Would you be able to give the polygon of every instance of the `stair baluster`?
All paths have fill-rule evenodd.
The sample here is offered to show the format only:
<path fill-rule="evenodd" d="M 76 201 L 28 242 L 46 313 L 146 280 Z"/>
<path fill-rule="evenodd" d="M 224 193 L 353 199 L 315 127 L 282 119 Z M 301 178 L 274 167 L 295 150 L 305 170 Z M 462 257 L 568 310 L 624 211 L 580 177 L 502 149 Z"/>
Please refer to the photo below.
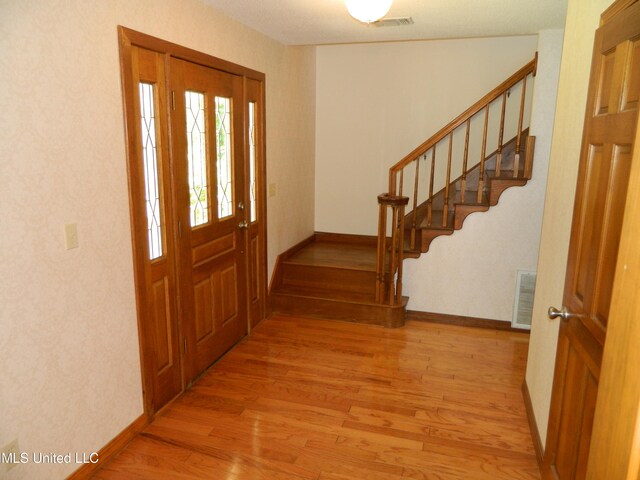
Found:
<path fill-rule="evenodd" d="M 427 210 L 428 208 L 427 217 L 427 225 L 431 227 L 432 221 L 433 195 L 434 185 L 435 163 L 436 146 L 434 145 L 432 149 L 431 164 L 430 173 L 429 194 L 428 203 Z"/>
<path fill-rule="evenodd" d="M 448 223 L 449 203 L 451 175 L 451 163 L 452 159 L 453 139 L 453 130 L 449 136 L 448 157 L 446 179 L 445 187 L 444 206 L 443 211 L 442 226 L 446 227 Z"/>
<path fill-rule="evenodd" d="M 514 165 L 513 172 L 513 177 L 516 178 L 518 177 L 520 159 L 521 149 L 521 139 L 522 131 L 523 119 L 525 104 L 526 90 L 527 78 L 525 75 L 523 82 L 521 100 L 520 106 L 517 136 L 515 151 Z"/>
<path fill-rule="evenodd" d="M 479 166 L 479 176 L 477 196 L 477 202 L 481 204 L 485 185 L 485 178 L 484 180 L 485 172 L 486 149 L 487 139 L 487 135 L 489 115 L 489 105 L 487 105 L 485 109 L 485 115 L 483 135 L 481 155 Z"/>
<path fill-rule="evenodd" d="M 419 178 L 419 174 L 420 158 L 418 158 L 415 163 L 416 163 L 414 182 L 413 205 L 413 213 L 411 229 L 410 245 L 410 249 L 414 251 L 416 244 L 416 238 L 417 214 L 418 198 Z M 426 153 L 424 157 L 426 160 Z"/>
<path fill-rule="evenodd" d="M 505 120 L 506 104 L 507 96 L 508 92 L 504 92 L 502 98 L 501 117 L 499 131 L 499 135 L 497 152 L 495 172 L 495 176 L 500 176 L 501 172 L 502 155 L 504 135 L 504 124 Z"/>
<path fill-rule="evenodd" d="M 461 185 L 460 201 L 461 203 L 465 201 L 467 182 L 468 160 L 469 145 L 470 125 L 470 119 L 467 119 L 466 126 L 465 142 L 463 162 L 462 170 Z"/>

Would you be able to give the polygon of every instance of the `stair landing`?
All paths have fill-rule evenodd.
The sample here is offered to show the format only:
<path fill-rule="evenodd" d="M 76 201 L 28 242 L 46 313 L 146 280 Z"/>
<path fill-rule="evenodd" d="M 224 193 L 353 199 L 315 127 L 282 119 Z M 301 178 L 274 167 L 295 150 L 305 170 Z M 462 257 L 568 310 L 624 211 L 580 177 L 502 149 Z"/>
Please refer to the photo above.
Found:
<path fill-rule="evenodd" d="M 328 318 L 394 327 L 403 325 L 406 308 L 406 298 L 401 305 L 392 307 L 375 303 L 376 271 L 376 252 L 377 238 L 368 236 L 318 233 L 284 253 L 278 259 L 270 291 L 271 308 L 272 312 L 309 315 L 322 318 Z"/>
<path fill-rule="evenodd" d="M 323 241 L 317 234 L 313 243 L 307 245 L 285 261 L 289 264 L 314 266 L 325 267 L 345 268 L 364 271 L 371 271 L 375 272 L 376 266 L 376 244 L 369 244 L 369 237 L 365 237 L 366 244 L 334 242 L 329 242 Z"/>

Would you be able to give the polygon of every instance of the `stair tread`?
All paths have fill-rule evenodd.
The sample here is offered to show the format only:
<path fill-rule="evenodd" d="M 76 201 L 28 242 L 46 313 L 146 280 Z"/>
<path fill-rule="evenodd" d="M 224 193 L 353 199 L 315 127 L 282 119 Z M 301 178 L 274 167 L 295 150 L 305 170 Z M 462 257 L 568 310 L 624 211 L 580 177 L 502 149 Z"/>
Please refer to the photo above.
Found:
<path fill-rule="evenodd" d="M 301 265 L 332 268 L 340 268 L 373 272 L 376 271 L 376 246 L 342 243 L 318 242 L 313 242 L 303 248 L 282 263 L 293 265 Z"/>
<path fill-rule="evenodd" d="M 333 300 L 360 303 L 375 303 L 375 293 L 370 294 L 349 292 L 341 292 L 325 289 L 298 286 L 284 285 L 276 288 L 272 293 L 276 294 L 315 298 L 319 298 Z M 372 290 L 374 287 L 372 284 Z"/>

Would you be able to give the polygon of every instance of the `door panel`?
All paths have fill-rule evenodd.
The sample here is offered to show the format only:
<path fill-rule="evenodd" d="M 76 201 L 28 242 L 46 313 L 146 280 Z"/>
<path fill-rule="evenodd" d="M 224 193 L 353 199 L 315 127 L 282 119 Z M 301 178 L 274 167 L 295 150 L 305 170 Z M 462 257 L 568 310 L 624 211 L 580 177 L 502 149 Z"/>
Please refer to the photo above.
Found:
<path fill-rule="evenodd" d="M 622 104 L 621 111 L 637 110 L 638 106 L 638 102 L 640 95 L 640 40 L 635 40 L 632 44 L 631 50 L 630 67 L 627 71 L 625 77 Z"/>
<path fill-rule="evenodd" d="M 614 145 L 610 167 L 611 175 L 607 189 L 617 194 L 609 196 L 604 219 L 604 229 L 600 257 L 604 259 L 617 256 L 619 244 L 619 234 L 622 224 L 625 200 L 627 191 L 631 165 L 631 145 Z M 611 302 L 613 282 L 615 271 L 615 262 L 603 261 L 596 282 L 593 310 L 595 322 L 605 328 L 608 320 L 609 307 Z"/>
<path fill-rule="evenodd" d="M 190 382 L 201 373 L 244 335 L 247 331 L 246 292 L 246 261 L 245 230 L 238 226 L 245 220 L 245 209 L 238 202 L 244 201 L 245 191 L 242 94 L 242 78 L 226 73 L 177 59 L 171 59 L 171 89 L 174 93 L 175 108 L 172 112 L 174 175 L 177 211 L 180 222 L 180 296 L 186 346 L 186 381 Z"/>
<path fill-rule="evenodd" d="M 264 128 L 262 123 L 264 102 L 262 95 L 262 83 L 248 78 L 245 83 L 245 109 L 247 120 L 247 131 L 245 135 L 246 147 L 248 154 L 248 220 L 249 226 L 248 230 L 249 266 L 248 276 L 249 310 L 250 326 L 254 327 L 264 317 L 266 284 L 265 221 L 264 223 L 265 213 L 261 208 L 265 204 L 263 188 L 264 180 L 263 160 L 264 150 Z"/>
<path fill-rule="evenodd" d="M 142 266 L 145 286 L 139 293 L 143 307 L 140 320 L 142 349 L 144 353 L 145 379 L 151 401 L 150 410 L 155 411 L 182 391 L 182 381 L 177 318 L 175 257 L 174 242 L 171 232 L 174 225 L 171 199 L 165 179 L 170 168 L 167 136 L 166 111 L 165 59 L 162 54 L 133 46 L 132 54 L 135 130 L 136 147 L 131 158 L 132 213 L 135 219 L 136 238 L 145 239 L 139 244 L 140 251 L 137 260 Z"/>
<path fill-rule="evenodd" d="M 152 288 L 153 296 L 153 315 L 157 348 L 155 354 L 158 373 L 161 373 L 172 366 L 173 362 L 172 342 L 170 340 L 172 336 L 172 319 L 170 311 L 170 298 L 168 277 L 165 277 L 154 283 Z"/>
<path fill-rule="evenodd" d="M 588 100 L 583 139 L 563 301 L 569 317 L 563 320 L 560 327 L 549 424 L 543 469 L 544 479 L 585 479 L 599 381 L 603 347 L 605 342 L 615 269 L 637 123 L 637 100 L 640 94 L 639 51 L 636 38 L 640 37 L 640 4 L 636 3 L 601 26 L 596 33 Z"/>

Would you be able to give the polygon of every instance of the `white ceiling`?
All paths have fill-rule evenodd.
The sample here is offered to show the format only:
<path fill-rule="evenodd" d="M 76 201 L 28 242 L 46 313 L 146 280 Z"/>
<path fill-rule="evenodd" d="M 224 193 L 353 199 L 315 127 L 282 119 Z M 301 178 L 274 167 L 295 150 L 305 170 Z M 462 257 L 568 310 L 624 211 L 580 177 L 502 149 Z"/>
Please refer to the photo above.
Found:
<path fill-rule="evenodd" d="M 373 27 L 358 22 L 350 17 L 342 0 L 203 0 L 209 4 L 240 22 L 287 45 L 313 45 L 343 43 L 476 37 L 534 34 L 543 29 L 563 28 L 568 0 L 395 0 L 387 17 L 411 16 L 414 20 L 414 25 L 398 27 Z"/>

